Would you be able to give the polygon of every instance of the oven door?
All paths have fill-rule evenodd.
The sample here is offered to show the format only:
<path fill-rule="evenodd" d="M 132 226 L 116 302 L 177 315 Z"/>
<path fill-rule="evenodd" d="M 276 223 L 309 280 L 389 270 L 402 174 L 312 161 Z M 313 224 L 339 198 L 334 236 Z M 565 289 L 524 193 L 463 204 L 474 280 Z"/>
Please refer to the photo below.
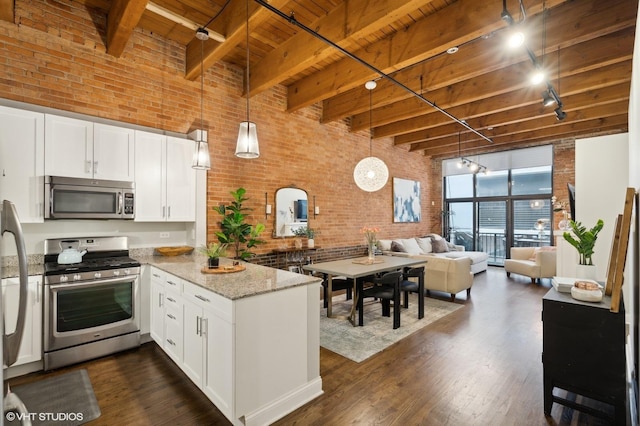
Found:
<path fill-rule="evenodd" d="M 45 286 L 45 312 L 44 351 L 47 352 L 68 347 L 101 340 L 120 335 L 138 331 L 140 330 L 139 276 L 135 275 L 81 283 L 59 284 Z"/>

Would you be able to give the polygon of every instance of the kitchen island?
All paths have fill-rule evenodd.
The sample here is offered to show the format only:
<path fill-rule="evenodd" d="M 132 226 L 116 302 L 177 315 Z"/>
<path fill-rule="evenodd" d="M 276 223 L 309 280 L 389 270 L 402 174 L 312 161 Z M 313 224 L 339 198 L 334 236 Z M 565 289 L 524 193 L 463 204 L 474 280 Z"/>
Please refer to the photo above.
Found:
<path fill-rule="evenodd" d="M 175 257 L 151 257 L 137 260 L 149 266 L 141 279 L 150 287 L 150 335 L 229 420 L 235 425 L 262 425 L 271 423 L 322 394 L 322 382 L 319 370 L 319 297 L 320 279 L 313 277 L 248 263 L 239 262 L 245 269 L 239 272 L 208 274 L 201 271 L 206 263 L 206 256 L 195 255 Z M 231 265 L 231 259 L 221 259 L 220 268 Z"/>

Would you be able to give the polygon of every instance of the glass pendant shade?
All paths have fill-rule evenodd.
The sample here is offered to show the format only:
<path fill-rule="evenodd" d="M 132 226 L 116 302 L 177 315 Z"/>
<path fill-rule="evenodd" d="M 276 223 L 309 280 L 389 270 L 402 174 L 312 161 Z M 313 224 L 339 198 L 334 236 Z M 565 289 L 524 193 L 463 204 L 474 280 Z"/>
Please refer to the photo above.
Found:
<path fill-rule="evenodd" d="M 380 159 L 376 157 L 371 156 L 363 159 L 357 164 L 354 170 L 354 179 L 357 186 L 361 189 L 368 192 L 374 192 L 380 190 L 387 182 L 389 174 L 386 164 Z"/>
<path fill-rule="evenodd" d="M 204 141 L 196 141 L 196 149 L 194 153 L 193 159 L 192 168 L 197 169 L 207 170 L 211 168 L 210 161 L 210 156 L 209 152 L 208 143 Z"/>
<path fill-rule="evenodd" d="M 257 133 L 256 124 L 252 122 L 244 121 L 240 123 L 235 155 L 240 158 L 244 158 L 249 159 L 258 158 L 260 154 Z"/>

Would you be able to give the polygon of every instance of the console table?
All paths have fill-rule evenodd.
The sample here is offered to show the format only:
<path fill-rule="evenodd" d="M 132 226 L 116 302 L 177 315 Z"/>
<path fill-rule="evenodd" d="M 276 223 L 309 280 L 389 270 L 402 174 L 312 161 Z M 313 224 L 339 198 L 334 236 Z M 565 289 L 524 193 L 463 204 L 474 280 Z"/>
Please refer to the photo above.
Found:
<path fill-rule="evenodd" d="M 312 255 L 313 255 L 313 262 L 316 262 L 316 250 L 320 249 L 319 245 L 312 248 L 306 247 L 296 248 L 294 247 L 273 249 L 273 251 L 276 255 L 276 267 L 280 269 L 288 269 L 289 266 L 298 266 L 302 273 L 302 266 L 306 264 L 306 259 Z"/>
<path fill-rule="evenodd" d="M 625 315 L 622 300 L 618 314 L 610 312 L 611 298 L 607 296 L 599 303 L 583 302 L 573 299 L 569 293 L 561 293 L 552 288 L 543 298 L 543 309 L 542 313 L 543 327 L 544 411 L 549 416 L 554 402 L 595 416 L 608 418 L 616 424 L 626 425 L 626 400 L 627 396 L 625 350 Z M 615 412 L 614 419 L 609 418 L 606 413 L 552 394 L 555 387 L 598 401 L 613 405 Z"/>

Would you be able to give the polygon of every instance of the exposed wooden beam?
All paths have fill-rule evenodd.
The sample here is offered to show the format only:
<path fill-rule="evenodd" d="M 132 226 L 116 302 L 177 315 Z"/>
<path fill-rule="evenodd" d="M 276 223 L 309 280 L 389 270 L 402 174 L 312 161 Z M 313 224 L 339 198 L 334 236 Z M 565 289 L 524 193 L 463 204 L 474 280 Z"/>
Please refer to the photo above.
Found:
<path fill-rule="evenodd" d="M 347 49 L 357 46 L 356 41 L 395 22 L 402 17 L 432 2 L 433 0 L 354 0 L 347 2 L 342 2 L 334 9 L 308 26 L 326 38 Z M 256 64 L 252 65 L 251 76 L 251 87 L 252 95 L 263 91 L 293 76 L 335 53 L 331 46 L 305 32 L 301 31 L 295 36 L 286 41 Z"/>
<path fill-rule="evenodd" d="M 521 96 L 529 96 L 518 105 L 504 111 L 483 115 L 479 115 L 477 119 L 471 119 L 467 120 L 474 128 L 484 130 L 491 128 L 495 130 L 507 125 L 512 125 L 534 119 L 541 119 L 546 116 L 554 116 L 553 112 L 554 106 L 545 108 L 540 101 L 540 97 L 536 94 L 523 92 Z M 593 113 L 593 106 L 611 105 L 623 101 L 628 103 L 630 88 L 630 82 L 620 84 L 563 97 L 565 105 L 565 112 L 569 112 L 588 108 Z M 459 125 L 452 123 L 442 125 L 394 137 L 394 145 L 413 144 L 446 136 L 454 136 L 462 130 Z M 577 118 L 583 117 L 578 113 Z"/>
<path fill-rule="evenodd" d="M 558 122 L 554 125 L 543 128 L 535 128 L 499 136 L 493 136 L 494 143 L 490 145 L 477 139 L 467 142 L 463 142 L 461 151 L 467 155 L 477 154 L 488 149 L 494 151 L 502 145 L 510 147 L 515 144 L 529 143 L 533 141 L 560 139 L 566 137 L 575 137 L 581 134 L 596 132 L 603 128 L 615 128 L 621 130 L 628 127 L 628 114 L 626 113 L 582 121 Z M 454 144 L 452 140 L 437 142 L 425 143 L 418 148 L 413 151 L 425 150 L 425 155 L 436 156 L 449 155 L 453 157 L 457 156 L 457 136 Z M 551 122 L 555 118 L 547 117 Z"/>
<path fill-rule="evenodd" d="M 431 97 L 430 92 L 522 61 L 532 64 L 529 58 L 523 50 L 519 54 L 504 51 L 504 30 L 489 38 L 477 40 L 461 47 L 456 55 L 440 55 L 416 66 L 398 72 L 393 76 L 400 81 L 405 82 L 419 92 L 421 76 L 426 99 Z M 564 48 L 622 31 L 633 43 L 636 14 L 626 0 L 614 4 L 598 2 L 594 11 L 594 5 L 586 2 L 563 4 L 547 12 L 544 65 L 547 70 L 555 69 L 549 60 L 560 47 Z M 368 110 L 369 106 L 367 90 L 361 86 L 323 101 L 323 122 L 329 122 L 349 116 L 356 116 L 352 123 L 353 131 L 359 131 L 368 126 Z M 375 109 L 410 97 L 410 94 L 388 81 L 380 80 L 375 92 Z M 539 30 L 528 35 L 530 39 L 537 40 L 541 38 L 542 18 L 541 14 L 528 18 L 527 22 L 530 28 Z M 599 20 L 592 24 L 590 15 L 597 11 Z M 540 58 L 543 51 L 539 48 L 533 50 Z M 566 25 L 567 20 L 575 21 L 575 25 Z M 362 122 L 365 115 L 367 120 L 366 126 Z M 571 57 L 564 60 L 570 64 Z M 615 44 L 617 40 L 610 40 Z"/>
<path fill-rule="evenodd" d="M 440 11 L 432 14 L 410 26 L 406 31 L 397 32 L 390 37 L 383 39 L 353 53 L 357 56 L 385 73 L 396 71 L 443 52 L 449 47 L 465 43 L 504 27 L 505 23 L 500 18 L 500 6 L 490 2 L 480 2 L 472 0 L 459 0 Z M 293 111 L 344 92 L 361 85 L 367 80 L 378 77 L 374 72 L 349 58 L 346 58 L 328 66 L 322 70 L 291 85 L 288 89 L 288 110 Z M 527 9 L 529 13 L 536 14 L 542 10 L 542 0 L 536 0 Z M 566 0 L 547 0 L 546 4 L 549 8 Z"/>
<path fill-rule="evenodd" d="M 0 20 L 7 21 L 13 23 L 15 20 L 15 7 L 14 0 L 0 0 Z"/>
<path fill-rule="evenodd" d="M 108 13 L 107 22 L 107 53 L 116 57 L 121 56 L 132 34 L 147 6 L 148 0 L 114 0 Z"/>
<path fill-rule="evenodd" d="M 448 97 L 438 103 L 459 117 L 466 118 L 516 107 L 523 93 L 527 91 L 535 92 L 541 101 L 540 94 L 543 88 L 532 89 L 529 85 L 523 82 L 523 74 L 520 67 L 510 67 L 495 73 L 492 78 L 472 79 L 463 84 L 455 85 L 447 89 L 441 89 L 442 95 Z M 451 121 L 422 106 L 418 106 L 415 99 L 409 99 L 373 112 L 375 132 L 373 136 L 377 137 L 395 136 L 442 124 Z M 629 57 L 625 61 L 590 70 L 573 76 L 564 77 L 560 80 L 561 96 L 567 96 L 583 91 L 585 87 L 593 88 L 622 83 L 630 80 L 631 72 L 631 61 Z M 384 120 L 390 124 L 375 127 L 376 113 L 385 114 Z M 478 87 L 482 87 L 483 93 L 478 92 Z"/>
<path fill-rule="evenodd" d="M 205 70 L 222 59 L 246 39 L 247 14 L 245 1 L 232 1 L 209 27 L 215 31 L 225 36 L 226 40 L 223 44 L 210 40 L 205 42 L 204 57 Z M 185 75 L 187 79 L 194 80 L 200 76 L 201 55 L 200 46 L 200 40 L 195 39 L 195 32 L 194 39 L 187 45 Z M 250 1 L 249 6 L 249 28 L 256 28 L 264 23 L 271 16 L 269 11 Z M 288 3 L 288 0 L 272 0 L 271 4 L 275 7 L 281 7 Z"/>

